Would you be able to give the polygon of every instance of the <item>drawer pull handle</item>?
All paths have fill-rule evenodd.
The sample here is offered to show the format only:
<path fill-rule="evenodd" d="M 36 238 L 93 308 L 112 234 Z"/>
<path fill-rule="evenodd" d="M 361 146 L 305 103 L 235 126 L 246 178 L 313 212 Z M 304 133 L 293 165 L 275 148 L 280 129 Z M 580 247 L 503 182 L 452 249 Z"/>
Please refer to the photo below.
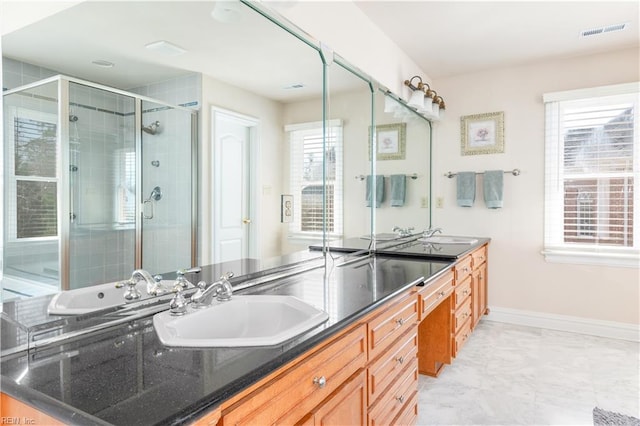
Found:
<path fill-rule="evenodd" d="M 442 291 L 439 293 L 438 294 L 437 300 L 438 299 L 442 298 L 445 294 L 445 291 Z"/>
<path fill-rule="evenodd" d="M 400 356 L 401 357 L 396 358 L 396 360 L 399 364 L 403 364 L 404 360 L 404 357 Z"/>
<path fill-rule="evenodd" d="M 464 273 L 467 273 L 469 271 L 468 267 L 464 267 L 463 270 Z"/>
<path fill-rule="evenodd" d="M 470 292 L 468 290 L 464 290 L 463 293 L 463 295 L 466 295 Z"/>
<path fill-rule="evenodd" d="M 313 382 L 315 384 L 320 388 L 324 388 L 326 384 L 327 379 L 323 376 L 319 377 L 314 377 Z"/>
<path fill-rule="evenodd" d="M 395 399 L 401 403 L 403 403 L 405 400 L 404 396 L 400 395 L 402 396 L 396 397 L 397 398 Z"/>
<path fill-rule="evenodd" d="M 402 318 L 400 318 L 396 320 L 396 323 L 400 326 L 402 326 L 405 322 L 406 321 Z"/>

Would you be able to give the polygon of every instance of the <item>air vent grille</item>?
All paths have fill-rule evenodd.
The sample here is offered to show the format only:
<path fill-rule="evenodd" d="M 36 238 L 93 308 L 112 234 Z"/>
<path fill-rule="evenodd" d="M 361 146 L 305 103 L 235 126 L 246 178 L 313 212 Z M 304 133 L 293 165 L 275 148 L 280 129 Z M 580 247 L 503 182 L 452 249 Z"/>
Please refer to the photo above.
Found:
<path fill-rule="evenodd" d="M 603 27 L 595 28 L 590 29 L 581 31 L 581 37 L 586 37 L 603 34 L 613 32 L 621 31 L 627 28 L 628 23 L 623 23 L 621 24 L 616 24 Z"/>

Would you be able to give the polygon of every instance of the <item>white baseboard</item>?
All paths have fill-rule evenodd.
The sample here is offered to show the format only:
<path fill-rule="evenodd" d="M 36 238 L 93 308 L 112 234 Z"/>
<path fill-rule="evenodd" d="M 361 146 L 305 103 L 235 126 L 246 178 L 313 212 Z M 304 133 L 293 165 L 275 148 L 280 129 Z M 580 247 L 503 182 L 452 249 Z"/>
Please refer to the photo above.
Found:
<path fill-rule="evenodd" d="M 486 320 L 514 324 L 577 333 L 624 340 L 640 342 L 640 325 L 625 323 L 599 320 L 577 317 L 553 314 L 497 307 L 490 307 L 490 313 L 483 318 Z"/>

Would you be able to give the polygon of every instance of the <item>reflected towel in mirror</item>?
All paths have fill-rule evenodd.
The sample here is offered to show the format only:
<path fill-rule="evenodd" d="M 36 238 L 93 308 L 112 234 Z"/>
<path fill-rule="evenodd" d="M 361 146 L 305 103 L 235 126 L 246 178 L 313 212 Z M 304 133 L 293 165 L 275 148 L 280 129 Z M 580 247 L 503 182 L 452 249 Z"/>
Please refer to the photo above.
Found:
<path fill-rule="evenodd" d="M 384 200 L 385 191 L 384 188 L 384 175 L 375 175 L 375 207 L 379 208 Z M 367 175 L 366 180 L 366 206 L 371 208 L 373 196 L 373 181 L 371 175 Z"/>
<path fill-rule="evenodd" d="M 393 207 L 400 207 L 404 206 L 405 202 L 406 190 L 406 175 L 402 174 L 390 175 L 390 205 Z"/>

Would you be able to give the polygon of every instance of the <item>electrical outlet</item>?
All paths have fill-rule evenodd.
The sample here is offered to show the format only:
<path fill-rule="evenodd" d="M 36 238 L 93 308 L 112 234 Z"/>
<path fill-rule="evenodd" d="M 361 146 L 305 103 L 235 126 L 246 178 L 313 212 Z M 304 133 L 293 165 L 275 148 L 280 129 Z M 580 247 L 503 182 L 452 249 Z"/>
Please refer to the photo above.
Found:
<path fill-rule="evenodd" d="M 421 208 L 427 208 L 429 207 L 428 198 L 429 197 L 423 196 L 425 197 L 421 197 Z"/>
<path fill-rule="evenodd" d="M 442 197 L 437 197 L 436 202 L 436 207 L 439 208 L 443 208 L 444 204 L 444 198 Z"/>

